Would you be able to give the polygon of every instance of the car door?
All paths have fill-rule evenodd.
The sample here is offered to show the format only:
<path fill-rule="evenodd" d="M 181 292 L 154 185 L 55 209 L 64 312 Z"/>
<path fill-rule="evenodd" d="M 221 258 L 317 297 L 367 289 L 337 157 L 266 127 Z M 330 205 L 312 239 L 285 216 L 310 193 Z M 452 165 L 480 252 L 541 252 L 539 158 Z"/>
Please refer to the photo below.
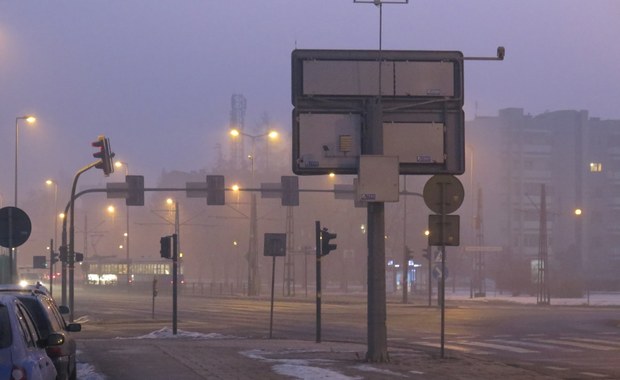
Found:
<path fill-rule="evenodd" d="M 16 310 L 18 325 L 26 345 L 27 358 L 23 364 L 28 374 L 28 378 L 35 380 L 39 379 L 44 380 L 51 380 L 56 378 L 56 370 L 51 360 L 46 353 L 44 348 L 39 347 L 37 343 L 40 339 L 38 332 L 32 319 L 28 311 L 21 303 L 16 302 Z"/>

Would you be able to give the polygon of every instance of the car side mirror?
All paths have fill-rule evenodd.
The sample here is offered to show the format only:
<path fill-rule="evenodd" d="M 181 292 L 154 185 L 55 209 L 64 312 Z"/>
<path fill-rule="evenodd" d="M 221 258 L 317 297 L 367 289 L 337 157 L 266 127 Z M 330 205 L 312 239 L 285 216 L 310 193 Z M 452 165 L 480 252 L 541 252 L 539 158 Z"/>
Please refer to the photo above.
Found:
<path fill-rule="evenodd" d="M 65 341 L 65 337 L 61 334 L 55 333 L 50 333 L 47 338 L 39 340 L 38 345 L 43 348 L 53 346 L 58 346 L 62 345 Z"/>
<path fill-rule="evenodd" d="M 72 332 L 80 332 L 81 330 L 81 324 L 79 323 L 69 323 L 66 328 L 67 331 Z"/>

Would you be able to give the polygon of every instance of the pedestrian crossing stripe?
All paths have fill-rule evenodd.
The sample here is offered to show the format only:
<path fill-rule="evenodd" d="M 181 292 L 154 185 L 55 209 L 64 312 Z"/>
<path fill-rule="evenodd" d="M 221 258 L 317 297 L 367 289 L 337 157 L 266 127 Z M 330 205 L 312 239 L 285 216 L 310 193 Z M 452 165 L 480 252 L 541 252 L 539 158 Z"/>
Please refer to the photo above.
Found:
<path fill-rule="evenodd" d="M 457 341 L 456 344 L 471 345 L 479 347 L 490 348 L 503 351 L 507 351 L 517 353 L 535 353 L 540 352 L 523 348 L 503 345 L 492 343 L 477 342 L 469 341 Z"/>
<path fill-rule="evenodd" d="M 594 350 L 607 351 L 616 350 L 616 348 L 607 346 L 596 345 L 592 344 L 576 342 L 564 340 L 554 339 L 537 339 L 539 338 L 533 340 L 537 341 L 547 343 L 562 345 Z"/>
<path fill-rule="evenodd" d="M 520 346 L 530 347 L 534 348 L 545 349 L 559 350 L 563 352 L 578 352 L 582 350 L 567 348 L 559 348 L 556 346 L 548 344 L 522 341 L 512 340 L 492 340 L 493 342 L 504 343 L 514 344 Z"/>

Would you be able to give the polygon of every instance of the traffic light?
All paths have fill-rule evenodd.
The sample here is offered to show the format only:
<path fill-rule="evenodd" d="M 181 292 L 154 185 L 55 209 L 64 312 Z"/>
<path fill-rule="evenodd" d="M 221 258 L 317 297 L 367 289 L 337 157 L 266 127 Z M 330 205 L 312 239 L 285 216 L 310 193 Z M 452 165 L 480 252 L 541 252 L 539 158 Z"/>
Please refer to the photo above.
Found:
<path fill-rule="evenodd" d="M 286 206 L 299 206 L 299 191 L 298 176 L 281 176 L 282 197 L 281 201 L 281 205 Z"/>
<path fill-rule="evenodd" d="M 207 205 L 225 205 L 225 177 L 222 175 L 206 175 L 207 187 Z"/>
<path fill-rule="evenodd" d="M 126 181 L 128 190 L 128 194 L 126 200 L 126 206 L 144 206 L 144 176 L 140 175 L 126 175 Z"/>
<path fill-rule="evenodd" d="M 413 259 L 413 255 L 414 251 L 412 250 L 407 246 L 405 246 L 405 249 L 407 257 L 409 260 Z"/>
<path fill-rule="evenodd" d="M 47 256 L 33 256 L 33 268 L 40 269 L 45 269 L 47 268 L 46 257 Z"/>
<path fill-rule="evenodd" d="M 336 238 L 338 234 L 328 232 L 328 228 L 323 228 L 321 231 L 321 255 L 324 256 L 330 253 L 330 251 L 334 250 L 338 247 L 336 244 L 330 244 L 330 240 Z"/>
<path fill-rule="evenodd" d="M 160 254 L 162 258 L 172 259 L 172 252 L 171 248 L 172 244 L 172 236 L 165 236 L 160 238 Z"/>
<path fill-rule="evenodd" d="M 428 260 L 429 261 L 431 261 L 430 250 L 431 252 L 430 248 L 423 249 L 424 252 L 422 256 Z"/>
<path fill-rule="evenodd" d="M 52 251 L 50 251 L 50 261 L 51 265 L 52 265 L 59 261 L 59 253 Z"/>
<path fill-rule="evenodd" d="M 111 150 L 109 139 L 103 135 L 99 135 L 96 142 L 91 143 L 93 147 L 99 148 L 99 151 L 93 154 L 93 157 L 97 158 L 100 160 L 95 166 L 95 167 L 104 171 L 104 175 L 107 176 L 114 172 L 113 158 L 115 154 Z"/>
<path fill-rule="evenodd" d="M 59 247 L 59 258 L 61 262 L 66 263 L 68 262 L 68 251 L 67 246 L 64 245 Z"/>
<path fill-rule="evenodd" d="M 84 260 L 84 256 L 83 253 L 75 252 L 75 256 L 74 261 L 77 262 L 82 262 Z"/>

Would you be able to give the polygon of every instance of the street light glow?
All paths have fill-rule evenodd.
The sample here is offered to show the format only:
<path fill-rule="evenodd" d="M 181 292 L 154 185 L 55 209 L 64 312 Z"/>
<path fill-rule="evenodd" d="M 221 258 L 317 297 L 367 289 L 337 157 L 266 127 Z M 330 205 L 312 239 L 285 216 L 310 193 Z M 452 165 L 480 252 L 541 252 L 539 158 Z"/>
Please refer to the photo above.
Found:
<path fill-rule="evenodd" d="M 107 211 L 112 214 L 113 213 L 115 212 L 115 207 L 113 205 L 109 205 L 107 208 Z"/>
<path fill-rule="evenodd" d="M 230 135 L 234 137 L 238 137 L 241 134 L 239 130 L 235 129 L 231 129 L 230 131 Z"/>
<path fill-rule="evenodd" d="M 574 211 L 574 213 L 577 217 L 578 216 L 582 215 L 582 209 L 578 208 L 577 207 Z"/>

